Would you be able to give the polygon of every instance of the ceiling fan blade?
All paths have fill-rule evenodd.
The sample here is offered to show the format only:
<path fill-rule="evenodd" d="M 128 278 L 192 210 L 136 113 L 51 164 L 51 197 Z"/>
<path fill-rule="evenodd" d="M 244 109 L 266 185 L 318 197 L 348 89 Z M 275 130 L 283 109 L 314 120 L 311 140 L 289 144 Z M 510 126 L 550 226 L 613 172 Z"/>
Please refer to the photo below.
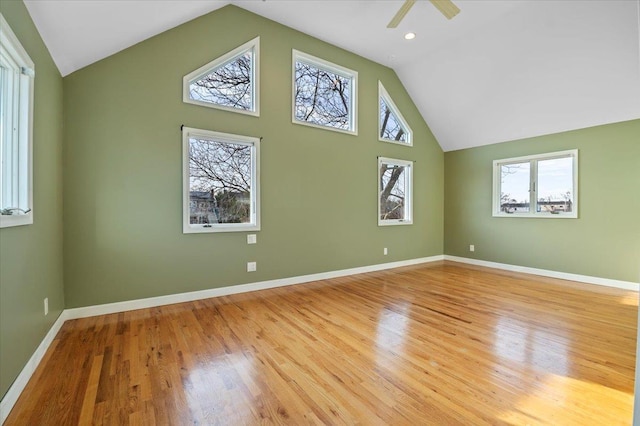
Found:
<path fill-rule="evenodd" d="M 387 28 L 396 28 L 414 4 L 415 4 L 416 0 L 406 0 L 396 14 L 392 19 L 387 26 Z"/>
<path fill-rule="evenodd" d="M 461 10 L 450 0 L 430 0 L 433 5 L 449 20 L 456 16 Z"/>

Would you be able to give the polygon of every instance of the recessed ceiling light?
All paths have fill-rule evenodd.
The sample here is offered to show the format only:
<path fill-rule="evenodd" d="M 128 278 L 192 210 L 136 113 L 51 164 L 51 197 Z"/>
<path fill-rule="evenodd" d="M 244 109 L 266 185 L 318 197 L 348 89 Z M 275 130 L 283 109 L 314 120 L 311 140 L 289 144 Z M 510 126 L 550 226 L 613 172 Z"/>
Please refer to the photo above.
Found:
<path fill-rule="evenodd" d="M 404 37 L 406 40 L 411 40 L 415 38 L 416 36 L 416 34 L 412 32 L 409 32 L 405 34 Z"/>

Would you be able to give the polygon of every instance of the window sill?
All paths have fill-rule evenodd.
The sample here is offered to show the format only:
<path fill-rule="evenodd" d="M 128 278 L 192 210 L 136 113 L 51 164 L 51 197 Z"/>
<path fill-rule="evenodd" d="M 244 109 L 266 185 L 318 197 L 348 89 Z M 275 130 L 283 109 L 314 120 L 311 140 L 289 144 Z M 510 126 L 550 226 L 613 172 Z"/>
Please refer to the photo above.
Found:
<path fill-rule="evenodd" d="M 385 221 L 378 221 L 378 226 L 385 226 L 404 225 L 409 225 L 413 224 L 412 220 L 389 220 Z"/>
<path fill-rule="evenodd" d="M 219 110 L 247 115 L 256 117 L 260 117 L 259 109 L 252 110 L 248 110 L 237 108 L 229 107 L 222 105 L 215 104 L 202 101 L 194 100 L 185 96 L 182 101 L 187 104 L 190 104 Z"/>
<path fill-rule="evenodd" d="M 260 231 L 260 226 L 253 224 L 227 224 L 221 225 L 211 225 L 210 227 L 206 227 L 203 225 L 183 225 L 183 234 L 200 233 L 216 233 L 239 232 L 245 232 Z"/>
<path fill-rule="evenodd" d="M 547 219 L 577 219 L 578 217 L 577 213 L 573 214 L 538 214 L 516 213 L 511 214 L 503 213 L 493 213 L 492 217 L 509 218 L 524 218 Z"/>
<path fill-rule="evenodd" d="M 33 224 L 33 213 L 21 215 L 0 215 L 0 228 L 6 228 Z"/>
<path fill-rule="evenodd" d="M 320 125 L 300 120 L 293 118 L 292 123 L 299 125 L 306 126 L 318 129 L 330 131 L 347 134 L 349 135 L 358 136 L 357 129 L 343 129 L 335 127 L 329 126 Z"/>
<path fill-rule="evenodd" d="M 389 143 L 402 146 L 411 147 L 413 146 L 413 142 L 412 141 L 408 142 L 405 142 L 388 139 L 383 138 L 379 137 L 378 140 L 378 141 L 382 142 Z"/>

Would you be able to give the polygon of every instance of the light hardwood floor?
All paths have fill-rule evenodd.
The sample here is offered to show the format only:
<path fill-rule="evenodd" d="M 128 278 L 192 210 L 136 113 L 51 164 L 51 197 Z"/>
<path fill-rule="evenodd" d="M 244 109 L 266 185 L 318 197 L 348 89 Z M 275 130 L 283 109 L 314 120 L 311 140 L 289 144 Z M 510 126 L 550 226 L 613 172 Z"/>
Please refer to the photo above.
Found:
<path fill-rule="evenodd" d="M 615 289 L 442 262 L 167 306 L 69 321 L 63 327 L 8 418 L 6 425 L 145 424 L 208 425 L 285 424 L 540 425 L 627 425 L 631 423 L 634 377 L 637 293 Z"/>

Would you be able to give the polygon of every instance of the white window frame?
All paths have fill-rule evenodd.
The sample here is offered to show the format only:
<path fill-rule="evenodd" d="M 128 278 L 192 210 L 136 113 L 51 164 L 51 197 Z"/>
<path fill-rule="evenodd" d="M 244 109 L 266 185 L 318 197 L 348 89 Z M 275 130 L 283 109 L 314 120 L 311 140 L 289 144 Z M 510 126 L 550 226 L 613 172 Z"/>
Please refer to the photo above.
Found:
<path fill-rule="evenodd" d="M 259 97 L 260 89 L 260 36 L 253 39 L 217 58 L 183 77 L 183 102 L 196 105 L 217 109 L 259 117 L 260 115 Z M 230 107 L 209 102 L 205 102 L 191 99 L 190 94 L 190 87 L 191 83 L 209 74 L 213 69 L 221 67 L 234 60 L 247 51 L 252 51 L 252 73 L 251 77 L 252 85 L 252 109 L 248 110 Z"/>
<path fill-rule="evenodd" d="M 378 81 L 378 140 L 384 142 L 392 143 L 404 146 L 413 146 L 413 133 L 411 128 L 402 114 L 383 85 L 381 81 Z M 390 139 L 384 138 L 381 135 L 382 125 L 381 118 L 380 103 L 382 99 L 387 106 L 396 117 L 402 126 L 406 130 L 407 142 L 398 141 Z"/>
<path fill-rule="evenodd" d="M 569 219 L 573 219 L 578 218 L 578 153 L 578 149 L 548 153 L 496 160 L 493 161 L 493 190 L 492 209 L 493 217 L 526 218 Z M 560 158 L 572 158 L 573 185 L 572 192 L 573 198 L 572 211 L 568 213 L 552 214 L 548 212 L 537 212 L 538 196 L 537 198 L 538 161 L 556 159 Z M 500 205 L 501 197 L 501 167 L 506 165 L 526 162 L 530 164 L 529 192 L 530 196 L 529 201 L 529 212 L 525 213 L 508 213 L 501 211 Z"/>
<path fill-rule="evenodd" d="M 183 233 L 209 233 L 255 231 L 260 231 L 260 189 L 259 185 L 260 179 L 259 175 L 260 171 L 259 163 L 260 153 L 260 138 L 218 132 L 187 127 L 183 127 L 182 131 L 183 137 L 182 145 L 183 169 Z M 198 138 L 251 146 L 251 162 L 252 174 L 251 178 L 250 223 L 198 224 L 190 224 L 190 179 L 189 148 L 190 138 Z"/>
<path fill-rule="evenodd" d="M 292 49 L 292 123 L 308 126 L 320 129 L 327 130 L 355 135 L 358 135 L 357 111 L 358 101 L 357 103 L 358 87 L 358 72 L 322 59 L 294 49 Z M 348 129 L 342 129 L 330 126 L 320 125 L 297 119 L 295 114 L 296 108 L 296 62 L 301 62 L 326 71 L 337 74 L 343 77 L 351 80 L 350 94 L 349 117 L 350 125 Z"/>
<path fill-rule="evenodd" d="M 13 214 L 0 215 L 0 228 L 33 224 L 34 217 L 33 212 L 33 114 L 35 67 L 34 63 L 2 15 L 0 13 L 0 55 L 2 55 L 2 63 L 10 68 L 2 85 L 2 120 L 6 121 L 2 126 L 3 133 L 0 145 L 0 158 L 3 162 L 0 166 L 0 209 L 9 209 Z M 11 174 L 11 179 L 5 179 L 5 174 Z"/>
<path fill-rule="evenodd" d="M 414 162 L 412 161 L 396 159 L 384 157 L 378 157 L 377 168 L 377 208 L 378 226 L 403 225 L 411 225 L 413 222 L 413 172 Z M 383 163 L 405 167 L 404 180 L 405 178 L 405 194 L 404 215 L 404 219 L 381 219 L 380 199 L 381 191 L 380 184 L 381 178 L 380 171 Z"/>

